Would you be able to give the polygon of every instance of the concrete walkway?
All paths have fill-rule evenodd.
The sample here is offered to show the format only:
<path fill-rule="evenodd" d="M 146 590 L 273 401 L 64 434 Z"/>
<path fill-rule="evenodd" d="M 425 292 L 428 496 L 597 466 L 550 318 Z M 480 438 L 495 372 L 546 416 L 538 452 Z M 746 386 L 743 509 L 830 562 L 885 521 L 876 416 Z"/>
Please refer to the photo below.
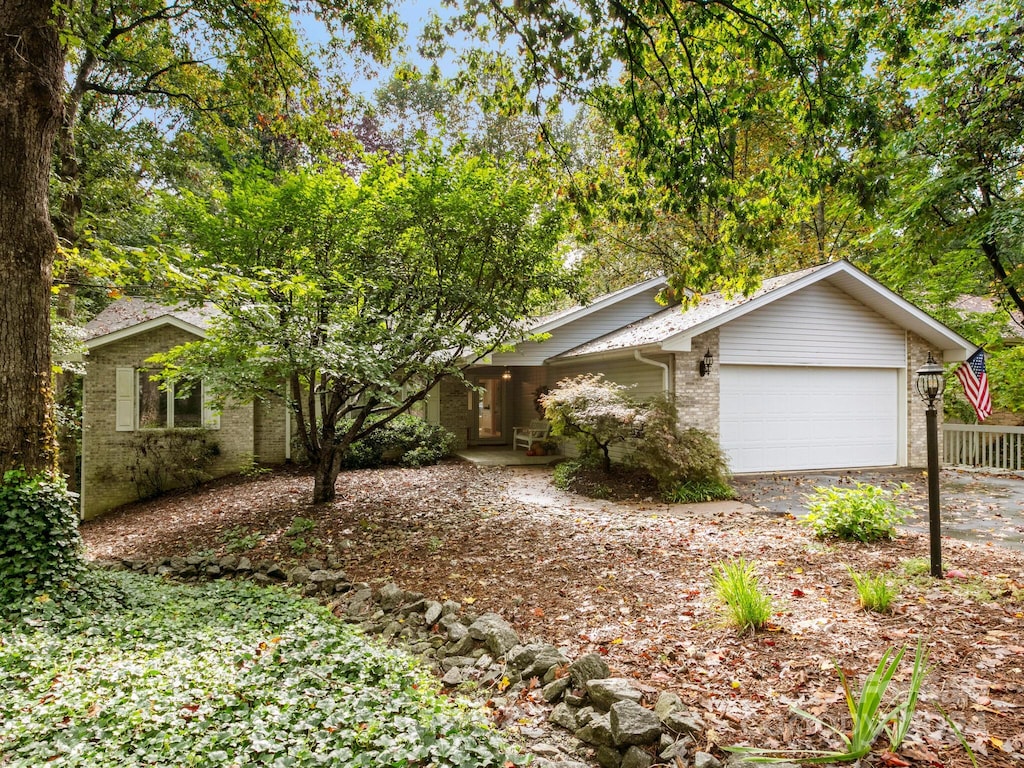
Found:
<path fill-rule="evenodd" d="M 483 446 L 456 451 L 455 455 L 464 460 L 483 466 L 509 466 L 550 465 L 565 459 L 563 455 L 527 456 L 525 450 L 513 450 L 503 446 L 489 447 Z"/>

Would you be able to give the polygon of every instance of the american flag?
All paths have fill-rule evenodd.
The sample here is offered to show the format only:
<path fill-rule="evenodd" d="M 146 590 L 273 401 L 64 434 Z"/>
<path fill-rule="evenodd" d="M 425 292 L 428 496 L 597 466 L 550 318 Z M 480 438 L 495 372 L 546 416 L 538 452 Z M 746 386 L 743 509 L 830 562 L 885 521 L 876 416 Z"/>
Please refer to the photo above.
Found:
<path fill-rule="evenodd" d="M 956 375 L 963 387 L 967 399 L 973 407 L 980 423 L 992 413 L 992 402 L 988 382 L 985 364 L 985 356 L 983 350 L 979 349 L 963 364 L 957 368 Z"/>

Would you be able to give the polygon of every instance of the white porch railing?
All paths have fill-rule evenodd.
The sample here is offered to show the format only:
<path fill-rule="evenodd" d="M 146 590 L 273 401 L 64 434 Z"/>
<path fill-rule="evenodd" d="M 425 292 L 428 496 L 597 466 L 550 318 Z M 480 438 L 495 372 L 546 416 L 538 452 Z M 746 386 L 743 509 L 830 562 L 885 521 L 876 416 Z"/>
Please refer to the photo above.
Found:
<path fill-rule="evenodd" d="M 956 465 L 1011 470 L 1024 470 L 1024 427 L 970 425 L 950 423 L 943 423 L 942 428 L 942 460 L 945 465 Z"/>

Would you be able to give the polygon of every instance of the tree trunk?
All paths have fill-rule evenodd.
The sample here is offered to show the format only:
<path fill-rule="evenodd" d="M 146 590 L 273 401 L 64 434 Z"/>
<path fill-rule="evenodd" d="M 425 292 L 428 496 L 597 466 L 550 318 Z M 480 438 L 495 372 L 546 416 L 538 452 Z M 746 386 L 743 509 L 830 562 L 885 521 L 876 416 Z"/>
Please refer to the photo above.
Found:
<path fill-rule="evenodd" d="M 340 465 L 341 453 L 332 441 L 326 441 L 321 448 L 319 459 L 316 466 L 314 476 L 313 503 L 317 504 L 332 501 L 336 498 L 336 481 L 340 471 Z"/>
<path fill-rule="evenodd" d="M 64 56 L 58 37 L 58 20 L 52 16 L 52 4 L 31 0 L 0 0 L 0 133 L 0 392 L 0 472 L 23 466 L 30 474 L 55 471 L 56 450 L 54 436 L 49 324 L 52 269 L 57 243 L 50 220 L 48 193 L 54 138 L 61 124 Z"/>

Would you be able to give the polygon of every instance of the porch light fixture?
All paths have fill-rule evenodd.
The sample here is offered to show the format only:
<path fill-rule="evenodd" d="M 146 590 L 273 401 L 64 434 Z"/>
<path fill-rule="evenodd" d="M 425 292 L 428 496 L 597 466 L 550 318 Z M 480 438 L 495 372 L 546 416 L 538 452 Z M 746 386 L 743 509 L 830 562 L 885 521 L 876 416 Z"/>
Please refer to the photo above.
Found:
<path fill-rule="evenodd" d="M 714 360 L 709 347 L 699 363 L 698 369 L 700 377 L 704 377 L 710 374 Z"/>
<path fill-rule="evenodd" d="M 943 366 L 935 361 L 929 351 L 927 361 L 916 373 L 916 387 L 926 406 L 927 470 L 928 485 L 930 558 L 931 562 L 930 575 L 936 578 L 943 578 L 943 573 L 941 558 L 941 531 L 939 493 L 939 471 L 937 417 L 936 401 L 941 397 L 945 383 Z"/>
<path fill-rule="evenodd" d="M 512 372 L 507 366 L 502 373 L 501 378 L 505 381 L 510 381 L 512 378 Z"/>

